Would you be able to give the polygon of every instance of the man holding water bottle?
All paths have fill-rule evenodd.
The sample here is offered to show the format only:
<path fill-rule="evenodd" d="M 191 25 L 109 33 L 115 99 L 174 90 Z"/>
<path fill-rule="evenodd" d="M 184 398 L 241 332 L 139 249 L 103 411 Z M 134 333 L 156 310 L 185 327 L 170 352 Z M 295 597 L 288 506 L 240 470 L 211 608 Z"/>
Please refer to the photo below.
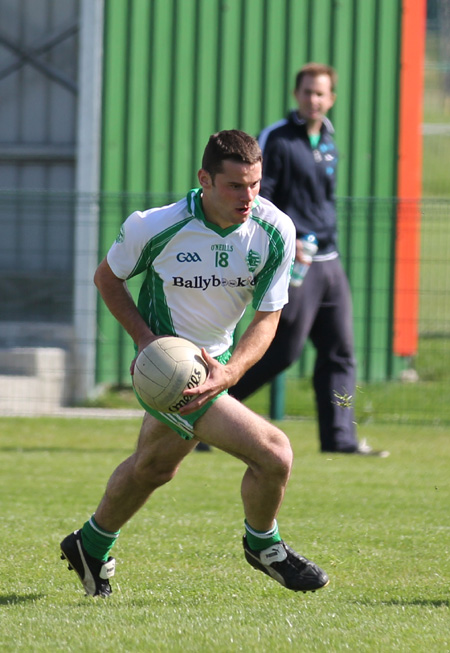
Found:
<path fill-rule="evenodd" d="M 334 69 L 324 64 L 308 63 L 297 73 L 294 94 L 298 107 L 288 117 L 264 129 L 259 140 L 263 155 L 263 174 L 260 193 L 292 218 L 297 232 L 296 257 L 289 294 L 289 302 L 284 308 L 275 338 L 263 358 L 247 372 L 229 392 L 242 401 L 288 367 L 300 356 L 307 338 L 311 340 L 317 352 L 313 380 L 317 408 L 321 451 L 386 457 L 387 452 L 374 451 L 366 442 L 358 442 L 355 431 L 353 403 L 355 392 L 355 364 L 351 291 L 341 264 L 337 247 L 337 231 L 335 199 L 337 152 L 333 137 L 334 130 L 326 114 L 334 104 L 337 75 Z"/>

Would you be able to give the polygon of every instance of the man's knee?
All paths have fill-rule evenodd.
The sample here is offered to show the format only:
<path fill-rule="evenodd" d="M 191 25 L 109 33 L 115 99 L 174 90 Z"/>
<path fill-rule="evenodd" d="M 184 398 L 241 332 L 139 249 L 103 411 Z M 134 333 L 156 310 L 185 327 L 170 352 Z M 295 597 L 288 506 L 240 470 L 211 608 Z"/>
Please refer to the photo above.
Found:
<path fill-rule="evenodd" d="M 268 450 L 263 458 L 263 465 L 265 472 L 283 479 L 288 479 L 291 471 L 293 460 L 293 452 L 288 438 L 281 430 L 273 428 L 274 430 L 270 437 Z"/>
<path fill-rule="evenodd" d="M 135 481 L 139 486 L 153 488 L 159 487 L 171 481 L 177 473 L 179 465 L 169 461 L 154 459 L 137 458 L 134 467 L 134 475 Z"/>
<path fill-rule="evenodd" d="M 143 488 L 155 488 L 170 482 L 176 474 L 183 458 L 187 455 L 194 445 L 184 440 L 167 426 L 146 412 L 141 429 L 136 451 L 132 458 L 133 474 L 135 482 Z"/>

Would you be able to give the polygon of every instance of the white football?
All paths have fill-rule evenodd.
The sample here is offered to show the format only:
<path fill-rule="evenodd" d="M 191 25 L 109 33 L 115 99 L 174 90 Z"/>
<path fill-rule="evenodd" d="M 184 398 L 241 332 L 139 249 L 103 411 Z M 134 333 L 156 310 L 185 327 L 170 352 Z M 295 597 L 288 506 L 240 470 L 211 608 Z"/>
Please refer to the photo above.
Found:
<path fill-rule="evenodd" d="M 170 413 L 176 413 L 193 398 L 184 394 L 185 389 L 197 387 L 205 382 L 208 372 L 208 367 L 201 354 L 201 350 L 189 340 L 179 337 L 166 336 L 158 339 L 149 344 L 139 355 L 136 360 L 133 377 L 134 388 L 141 402 L 158 411 Z"/>

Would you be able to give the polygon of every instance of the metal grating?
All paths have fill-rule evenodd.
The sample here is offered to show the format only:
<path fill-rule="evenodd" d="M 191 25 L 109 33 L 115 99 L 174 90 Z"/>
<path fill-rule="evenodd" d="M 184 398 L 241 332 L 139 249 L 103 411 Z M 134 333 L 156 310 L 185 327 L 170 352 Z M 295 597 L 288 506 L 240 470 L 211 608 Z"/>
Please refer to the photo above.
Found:
<path fill-rule="evenodd" d="M 51 321 L 67 321 L 71 316 L 67 312 L 73 286 L 73 250 L 74 204 L 71 198 L 52 207 L 40 196 L 41 192 L 54 191 L 71 193 L 74 189 L 75 171 L 79 1 L 73 0 L 0 0 L 0 192 L 12 193 L 7 201 L 0 204 L 0 228 L 2 235 L 0 266 L 0 296 L 19 296 L 25 292 L 31 301 L 22 314 L 14 314 L 14 320 L 41 320 L 43 288 L 45 282 L 45 297 L 56 295 L 64 298 L 47 317 Z M 21 192 L 26 194 L 18 199 Z M 1 320 L 9 318 L 2 315 Z"/>

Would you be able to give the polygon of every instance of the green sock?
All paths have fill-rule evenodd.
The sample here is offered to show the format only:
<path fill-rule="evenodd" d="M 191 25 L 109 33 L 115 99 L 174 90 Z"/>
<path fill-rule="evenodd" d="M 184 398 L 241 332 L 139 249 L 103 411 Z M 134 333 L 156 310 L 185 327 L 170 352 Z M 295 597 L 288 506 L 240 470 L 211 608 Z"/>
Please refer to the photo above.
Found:
<path fill-rule="evenodd" d="M 265 532 L 257 531 L 250 526 L 245 519 L 245 529 L 247 542 L 251 550 L 257 551 L 261 551 L 281 541 L 281 537 L 279 533 L 277 521 L 275 519 L 273 528 Z"/>
<path fill-rule="evenodd" d="M 108 561 L 109 553 L 116 540 L 119 535 L 120 531 L 114 533 L 106 531 L 100 528 L 92 515 L 90 520 L 85 523 L 81 530 L 81 537 L 83 546 L 89 555 L 103 561 Z"/>

